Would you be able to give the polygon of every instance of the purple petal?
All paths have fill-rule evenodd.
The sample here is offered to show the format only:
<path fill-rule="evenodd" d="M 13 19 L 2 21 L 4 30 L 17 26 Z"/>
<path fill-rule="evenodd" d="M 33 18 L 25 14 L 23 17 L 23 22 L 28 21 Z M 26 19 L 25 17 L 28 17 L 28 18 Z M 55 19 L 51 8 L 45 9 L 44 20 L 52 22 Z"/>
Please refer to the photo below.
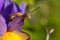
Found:
<path fill-rule="evenodd" d="M 5 0 L 5 7 L 3 8 L 5 8 L 10 4 L 10 0 Z"/>
<path fill-rule="evenodd" d="M 8 24 L 8 19 L 9 15 L 13 13 L 21 11 L 20 10 L 20 9 L 17 4 L 13 2 L 14 3 L 9 3 L 11 4 L 7 5 L 5 9 L 4 9 L 2 14 L 5 19 L 6 19 L 6 20 Z"/>
<path fill-rule="evenodd" d="M 21 12 L 20 8 L 19 7 L 16 3 L 13 2 L 12 8 L 11 9 L 11 13 Z"/>
<path fill-rule="evenodd" d="M 7 23 L 8 23 L 8 18 L 11 13 L 11 11 L 13 7 L 12 8 L 13 4 L 12 3 L 10 4 L 4 9 L 2 14 L 4 18 L 5 18 Z"/>
<path fill-rule="evenodd" d="M 0 0 L 0 12 L 1 12 L 4 5 L 4 0 Z"/>
<path fill-rule="evenodd" d="M 2 15 L 0 15 L 0 36 L 1 36 L 7 31 L 7 27 L 6 22 Z"/>
<path fill-rule="evenodd" d="M 5 3 L 5 9 L 8 5 L 13 4 L 12 7 L 13 7 L 11 11 L 13 11 L 13 13 L 17 11 L 17 8 L 15 3 L 11 0 L 6 0 Z"/>
<path fill-rule="evenodd" d="M 26 3 L 24 1 L 22 4 L 21 2 L 20 9 L 22 10 L 22 14 L 26 13 L 25 12 L 26 7 Z"/>
<path fill-rule="evenodd" d="M 18 12 L 17 7 L 15 3 L 13 3 L 13 7 L 11 11 L 11 13 L 13 13 Z"/>
<path fill-rule="evenodd" d="M 16 17 L 11 21 L 9 22 L 8 27 L 8 31 L 13 31 L 19 29 L 17 28 L 21 28 L 21 27 L 24 23 L 24 19 L 23 21 L 22 17 Z"/>
<path fill-rule="evenodd" d="M 5 7 L 3 8 L 5 8 L 10 4 L 14 2 L 11 0 L 5 0 Z"/>

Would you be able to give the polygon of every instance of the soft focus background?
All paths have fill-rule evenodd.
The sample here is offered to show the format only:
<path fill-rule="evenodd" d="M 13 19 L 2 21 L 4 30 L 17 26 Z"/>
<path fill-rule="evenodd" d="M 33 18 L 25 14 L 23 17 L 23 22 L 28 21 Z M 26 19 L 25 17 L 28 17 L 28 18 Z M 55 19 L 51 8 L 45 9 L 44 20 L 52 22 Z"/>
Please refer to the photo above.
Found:
<path fill-rule="evenodd" d="M 25 20 L 25 24 L 24 24 L 22 29 L 30 34 L 32 38 L 32 40 L 45 40 L 46 38 L 46 30 L 45 30 L 47 26 L 49 30 L 52 28 L 56 29 L 54 31 L 50 36 L 50 40 L 60 40 L 60 0 L 15 0 L 16 3 L 19 4 L 24 1 L 28 4 L 27 5 L 26 11 L 29 12 L 33 10 L 38 7 L 41 7 L 35 11 L 32 13 L 31 12 L 32 16 L 32 19 L 30 19 L 26 18 Z"/>

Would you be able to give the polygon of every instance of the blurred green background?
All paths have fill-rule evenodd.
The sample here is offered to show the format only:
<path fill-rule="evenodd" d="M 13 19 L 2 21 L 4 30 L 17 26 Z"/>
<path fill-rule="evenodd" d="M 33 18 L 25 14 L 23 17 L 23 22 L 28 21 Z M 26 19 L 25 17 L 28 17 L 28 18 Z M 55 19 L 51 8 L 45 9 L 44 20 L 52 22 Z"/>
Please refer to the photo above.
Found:
<path fill-rule="evenodd" d="M 46 34 L 47 34 L 45 29 L 47 26 L 49 30 L 52 28 L 54 28 L 54 32 L 50 35 L 50 39 L 48 40 L 60 40 L 60 0 L 15 0 L 16 3 L 19 4 L 24 1 L 28 4 L 27 5 L 26 11 L 28 12 L 33 10 L 38 7 L 41 7 L 32 13 L 32 18 L 30 19 L 26 18 L 25 20 L 25 24 L 24 24 L 22 29 L 30 34 L 32 38 L 32 40 L 45 40 L 46 38 Z"/>

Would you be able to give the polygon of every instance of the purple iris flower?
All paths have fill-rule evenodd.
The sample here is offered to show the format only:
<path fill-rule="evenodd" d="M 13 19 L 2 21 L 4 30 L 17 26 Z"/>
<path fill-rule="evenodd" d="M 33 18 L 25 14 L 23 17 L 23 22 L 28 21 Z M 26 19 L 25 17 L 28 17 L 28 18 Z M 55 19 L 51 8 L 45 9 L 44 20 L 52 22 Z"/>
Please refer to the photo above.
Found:
<path fill-rule="evenodd" d="M 20 30 L 22 25 L 24 24 L 24 18 L 23 20 L 22 16 L 18 16 L 14 17 L 11 21 L 8 20 L 9 16 L 14 13 L 19 12 L 23 14 L 25 13 L 26 4 L 23 2 L 19 7 L 14 1 L 10 0 L 0 0 L 0 35 L 2 35 L 7 31 L 13 31 L 17 29 L 19 29 Z"/>

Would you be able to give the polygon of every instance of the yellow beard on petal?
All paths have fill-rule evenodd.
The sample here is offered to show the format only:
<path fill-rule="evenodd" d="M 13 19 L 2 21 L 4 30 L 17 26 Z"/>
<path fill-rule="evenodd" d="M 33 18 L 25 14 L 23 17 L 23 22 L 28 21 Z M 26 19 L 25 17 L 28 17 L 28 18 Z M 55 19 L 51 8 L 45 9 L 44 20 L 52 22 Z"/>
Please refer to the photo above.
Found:
<path fill-rule="evenodd" d="M 7 32 L 0 38 L 3 40 L 24 40 L 24 38 L 21 38 L 23 37 L 13 32 Z"/>

